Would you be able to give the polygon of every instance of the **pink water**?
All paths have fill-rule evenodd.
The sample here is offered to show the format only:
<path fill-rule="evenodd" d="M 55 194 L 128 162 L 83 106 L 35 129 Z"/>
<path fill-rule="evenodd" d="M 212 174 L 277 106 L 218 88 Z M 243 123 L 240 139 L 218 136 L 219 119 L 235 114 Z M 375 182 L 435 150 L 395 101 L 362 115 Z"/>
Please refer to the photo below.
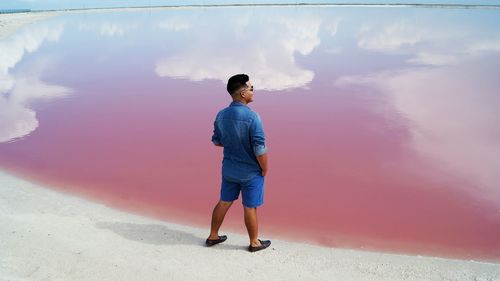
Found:
<path fill-rule="evenodd" d="M 5 171 L 122 209 L 173 221 L 206 227 L 208 232 L 211 210 L 218 199 L 222 150 L 210 143 L 214 114 L 231 102 L 223 81 L 230 73 L 244 71 L 246 66 L 256 88 L 256 101 L 249 106 L 262 117 L 269 147 L 270 169 L 266 182 L 265 205 L 258 210 L 262 237 L 278 237 L 330 246 L 500 261 L 500 178 L 497 174 L 500 143 L 500 116 L 497 112 L 499 83 L 493 74 L 500 69 L 500 57 L 497 51 L 489 50 L 466 56 L 471 39 L 483 34 L 476 30 L 457 48 L 455 61 L 440 53 L 442 45 L 453 44 L 462 37 L 425 42 L 385 49 L 369 38 L 357 38 L 347 20 L 345 34 L 339 26 L 333 42 L 321 30 L 330 31 L 331 16 L 323 11 L 315 38 L 297 37 L 301 25 L 290 30 L 280 24 L 315 23 L 315 13 L 285 10 L 283 20 L 268 21 L 259 16 L 244 34 L 254 37 L 260 27 L 267 26 L 270 37 L 291 36 L 299 45 L 291 55 L 295 59 L 288 67 L 279 57 L 294 40 L 265 43 L 240 37 L 227 28 L 210 38 L 194 31 L 197 23 L 201 30 L 225 12 L 203 11 L 210 21 L 196 23 L 199 16 L 196 11 L 184 12 L 192 29 L 172 29 L 157 40 L 153 32 L 144 43 L 140 31 L 107 37 L 96 40 L 77 27 L 79 18 L 56 18 L 44 24 L 66 24 L 65 30 L 55 42 L 44 43 L 37 52 L 25 56 L 12 72 L 16 83 L 44 57 L 59 56 L 38 78 L 50 85 L 61 85 L 73 91 L 62 98 L 33 99 L 29 106 L 36 112 L 38 126 L 31 132 L 0 144 L 0 167 Z M 112 14 L 115 25 L 133 23 L 148 27 L 164 19 L 171 10 L 151 15 Z M 240 202 L 231 209 L 223 228 L 245 233 Z M 421 15 L 439 21 L 432 12 L 416 11 L 396 11 L 416 26 Z M 249 58 L 236 56 L 221 39 L 251 45 L 242 48 Z M 465 19 L 481 27 L 479 19 L 489 16 L 447 12 L 458 22 Z M 363 19 L 363 9 L 344 10 L 344 18 Z M 431 52 L 440 63 L 412 62 Z M 105 14 L 81 20 L 103 25 Z M 376 22 L 370 36 L 384 30 L 384 22 Z M 321 39 L 320 45 L 300 46 L 301 41 Z M 290 82 L 278 82 L 280 71 L 292 78 Z M 79 47 L 79 36 L 90 40 L 90 46 Z M 217 61 L 225 68 L 220 75 L 212 65 Z M 277 45 L 275 50 L 258 49 L 262 44 Z M 258 72 L 268 64 L 273 72 L 265 75 Z M 303 80 L 304 71 L 312 71 L 314 76 Z M 239 59 L 244 61 L 235 69 L 231 63 Z M 257 61 L 262 55 L 268 62 L 264 66 Z M 364 12 L 385 14 L 386 9 Z M 283 27 L 293 34 L 283 35 Z M 328 51 L 342 45 L 341 51 Z M 125 47 L 116 49 L 117 41 Z M 229 15 L 225 20 L 237 20 Z M 254 12 L 242 9 L 243 14 Z"/>

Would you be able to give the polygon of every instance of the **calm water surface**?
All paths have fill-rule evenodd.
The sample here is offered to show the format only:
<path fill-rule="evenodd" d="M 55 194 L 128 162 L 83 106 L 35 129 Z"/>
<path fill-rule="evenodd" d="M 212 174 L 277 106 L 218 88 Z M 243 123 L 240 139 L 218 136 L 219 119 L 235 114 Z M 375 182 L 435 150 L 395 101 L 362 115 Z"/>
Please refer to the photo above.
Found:
<path fill-rule="evenodd" d="M 27 26 L 0 42 L 0 168 L 11 173 L 119 208 L 165 219 L 208 227 L 212 208 L 218 199 L 222 151 L 210 142 L 215 114 L 230 103 L 230 97 L 225 91 L 225 83 L 230 75 L 243 72 L 250 75 L 256 88 L 255 102 L 249 106 L 261 115 L 267 136 L 270 156 L 270 171 L 266 181 L 265 205 L 259 209 L 262 234 L 331 246 L 480 259 L 500 260 L 500 91 L 500 11 L 481 10 L 383 8 L 219 8 L 211 9 L 147 10 L 140 12 L 106 12 L 65 14 Z M 245 233 L 239 201 L 230 212 L 225 228 Z"/>

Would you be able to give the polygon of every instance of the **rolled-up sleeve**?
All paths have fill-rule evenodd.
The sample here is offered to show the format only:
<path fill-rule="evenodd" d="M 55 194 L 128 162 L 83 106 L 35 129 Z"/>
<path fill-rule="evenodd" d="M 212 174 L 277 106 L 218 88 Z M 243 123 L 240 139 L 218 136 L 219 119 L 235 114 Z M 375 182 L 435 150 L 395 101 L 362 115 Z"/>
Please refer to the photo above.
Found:
<path fill-rule="evenodd" d="M 266 145 L 265 144 L 265 137 L 263 129 L 262 122 L 260 116 L 256 114 L 251 124 L 250 129 L 250 138 L 253 149 L 256 156 L 260 156 L 266 154 L 268 149 Z"/>
<path fill-rule="evenodd" d="M 217 126 L 217 118 L 214 122 L 214 126 L 213 133 L 211 141 L 216 145 L 221 145 L 220 134 L 219 130 Z"/>

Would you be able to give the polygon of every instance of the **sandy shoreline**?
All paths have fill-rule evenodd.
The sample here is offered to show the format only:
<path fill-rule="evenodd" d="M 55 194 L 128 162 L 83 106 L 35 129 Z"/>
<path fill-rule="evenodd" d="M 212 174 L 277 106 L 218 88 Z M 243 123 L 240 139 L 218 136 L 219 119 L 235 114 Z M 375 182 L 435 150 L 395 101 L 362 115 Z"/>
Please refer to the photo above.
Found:
<path fill-rule="evenodd" d="M 368 252 L 322 247 L 273 239 L 271 249 L 256 253 L 246 252 L 247 241 L 246 235 L 222 232 L 230 237 L 227 242 L 208 249 L 203 244 L 209 230 L 170 223 L 123 212 L 80 198 L 56 192 L 33 183 L 0 172 L 0 248 L 0 280 L 216 280 L 253 280 L 257 279 L 268 280 L 500 280 L 500 264 L 427 257 Z"/>
<path fill-rule="evenodd" d="M 12 34 L 18 29 L 26 25 L 30 24 L 39 20 L 42 20 L 53 16 L 59 14 L 59 12 L 42 12 L 40 13 L 24 13 L 4 14 L 0 14 L 0 40 L 6 38 Z"/>

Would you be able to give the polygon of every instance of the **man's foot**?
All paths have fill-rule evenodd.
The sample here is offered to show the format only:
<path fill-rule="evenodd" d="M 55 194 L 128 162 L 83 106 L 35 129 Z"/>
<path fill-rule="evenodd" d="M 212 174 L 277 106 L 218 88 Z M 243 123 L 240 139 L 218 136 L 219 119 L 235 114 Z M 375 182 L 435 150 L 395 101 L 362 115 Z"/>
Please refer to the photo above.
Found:
<path fill-rule="evenodd" d="M 252 246 L 251 244 L 248 248 L 248 249 L 250 252 L 254 252 L 262 250 L 267 248 L 271 245 L 271 241 L 269 240 L 260 240 L 259 238 L 259 241 L 261 245 L 257 246 Z"/>
<path fill-rule="evenodd" d="M 220 235 L 218 239 L 206 239 L 206 246 L 213 246 L 220 243 L 224 242 L 227 238 L 226 234 L 221 236 Z"/>

